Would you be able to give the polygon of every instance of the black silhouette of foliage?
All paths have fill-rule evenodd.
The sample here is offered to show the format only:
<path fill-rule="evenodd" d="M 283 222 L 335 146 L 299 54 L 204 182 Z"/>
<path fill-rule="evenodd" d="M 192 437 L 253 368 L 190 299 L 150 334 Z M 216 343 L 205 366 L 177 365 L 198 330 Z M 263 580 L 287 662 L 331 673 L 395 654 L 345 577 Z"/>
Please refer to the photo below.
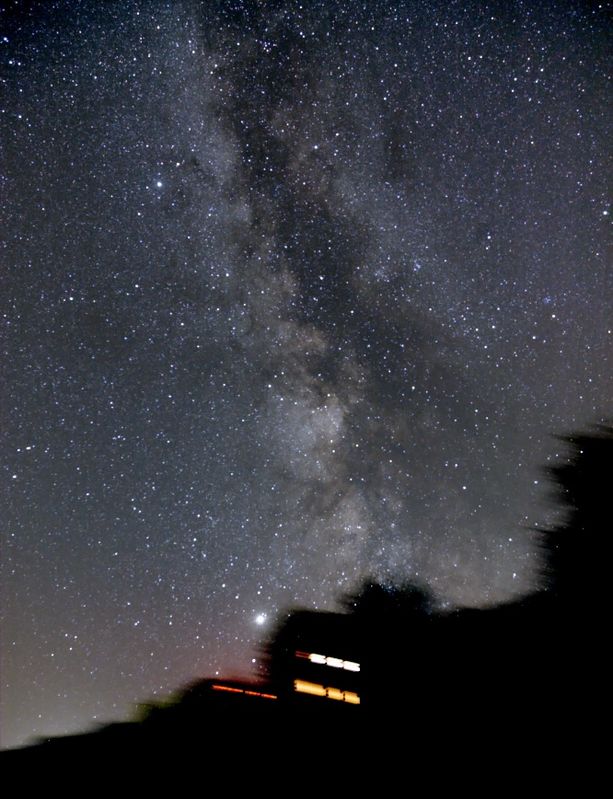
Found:
<path fill-rule="evenodd" d="M 566 509 L 566 518 L 554 529 L 541 533 L 545 564 L 544 573 L 547 588 L 559 600 L 579 605 L 585 602 L 594 602 L 604 589 L 605 550 L 608 546 L 607 534 L 611 529 L 613 489 L 613 426 L 601 426 L 587 433 L 568 436 L 562 439 L 571 449 L 567 461 L 548 470 L 549 475 L 554 483 L 557 501 Z"/>
<path fill-rule="evenodd" d="M 54 739 L 7 756 L 16 769 L 38 763 L 107 762 L 170 757 L 173 762 L 205 756 L 207 763 L 223 766 L 249 784 L 264 762 L 289 764 L 303 775 L 305 762 L 318 762 L 327 750 L 336 763 L 344 764 L 343 779 L 358 779 L 360 771 L 346 772 L 349 763 L 388 752 L 388 740 L 376 730 L 401 727 L 404 731 L 403 746 L 414 753 L 459 749 L 468 755 L 483 756 L 490 746 L 515 746 L 519 740 L 525 753 L 544 752 L 544 744 L 561 749 L 580 732 L 583 737 L 590 728 L 592 710 L 603 705 L 602 639 L 595 621 L 603 606 L 606 533 L 610 527 L 609 495 L 613 486 L 613 427 L 603 427 L 564 439 L 571 446 L 566 462 L 548 470 L 567 514 L 556 528 L 541 533 L 548 587 L 522 599 L 490 608 L 440 611 L 427 590 L 417 584 L 382 585 L 368 579 L 358 591 L 345 598 L 340 614 L 298 610 L 285 615 L 263 650 L 267 654 L 268 681 L 256 684 L 205 679 L 185 689 L 172 704 L 146 706 L 134 723 L 113 725 L 86 735 Z M 301 696 L 294 690 L 297 677 L 360 696 L 360 705 L 318 696 Z M 336 666 L 311 660 L 309 652 L 336 658 Z M 339 667 L 338 659 L 359 664 L 359 670 Z M 261 691 L 273 693 L 278 699 L 259 697 Z M 388 767 L 404 768 L 400 759 Z"/>
<path fill-rule="evenodd" d="M 408 617 L 414 615 L 429 614 L 432 610 L 434 603 L 433 597 L 428 589 L 414 582 L 405 582 L 398 584 L 382 584 L 372 580 L 366 580 L 360 588 L 343 599 L 342 604 L 345 610 L 365 619 L 371 617 L 379 619 L 383 617 L 396 616 Z"/>

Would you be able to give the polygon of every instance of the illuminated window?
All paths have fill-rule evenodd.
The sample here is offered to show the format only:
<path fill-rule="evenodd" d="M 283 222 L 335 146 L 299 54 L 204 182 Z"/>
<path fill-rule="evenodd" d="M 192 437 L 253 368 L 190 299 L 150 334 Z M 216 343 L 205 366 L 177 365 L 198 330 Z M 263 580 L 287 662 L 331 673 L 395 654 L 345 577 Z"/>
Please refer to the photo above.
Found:
<path fill-rule="evenodd" d="M 326 698 L 351 704 L 360 704 L 360 700 L 359 696 L 356 692 L 348 691 L 344 691 L 335 687 L 327 687 L 320 684 L 313 683 L 302 680 L 294 680 L 294 690 L 299 693 L 303 693 Z"/>
<path fill-rule="evenodd" d="M 336 657 L 328 656 L 316 653 L 308 653 L 300 651 L 296 651 L 294 655 L 298 658 L 304 658 L 316 664 L 322 665 L 326 665 L 333 668 L 338 668 L 354 672 L 360 672 L 360 664 L 356 662 L 342 659 Z"/>
<path fill-rule="evenodd" d="M 294 687 L 296 692 L 325 697 L 326 695 L 326 688 L 321 685 L 301 680 L 294 680 Z"/>
<path fill-rule="evenodd" d="M 212 689 L 216 691 L 235 693 L 267 699 L 277 699 L 277 696 L 272 694 L 251 690 L 238 688 L 221 684 L 212 684 Z"/>

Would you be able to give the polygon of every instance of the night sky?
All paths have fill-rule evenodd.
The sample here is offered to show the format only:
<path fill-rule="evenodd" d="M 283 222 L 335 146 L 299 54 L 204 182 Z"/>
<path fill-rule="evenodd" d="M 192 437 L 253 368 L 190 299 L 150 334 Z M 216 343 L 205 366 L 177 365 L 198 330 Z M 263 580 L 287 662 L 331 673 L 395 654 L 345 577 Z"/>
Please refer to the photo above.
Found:
<path fill-rule="evenodd" d="M 257 643 L 290 605 L 327 608 L 368 574 L 380 580 L 418 579 L 432 588 L 442 605 L 476 605 L 509 599 L 534 587 L 539 561 L 530 528 L 552 517 L 543 467 L 565 453 L 556 436 L 610 418 L 613 395 L 613 271 L 608 264 L 607 149 L 611 134 L 607 80 L 609 7 L 595 2 L 336 2 L 106 2 L 5 3 L 0 19 L 2 95 L 2 470 L 2 743 L 10 746 L 44 733 L 58 734 L 131 713 L 132 702 L 166 694 L 198 676 L 251 673 Z"/>

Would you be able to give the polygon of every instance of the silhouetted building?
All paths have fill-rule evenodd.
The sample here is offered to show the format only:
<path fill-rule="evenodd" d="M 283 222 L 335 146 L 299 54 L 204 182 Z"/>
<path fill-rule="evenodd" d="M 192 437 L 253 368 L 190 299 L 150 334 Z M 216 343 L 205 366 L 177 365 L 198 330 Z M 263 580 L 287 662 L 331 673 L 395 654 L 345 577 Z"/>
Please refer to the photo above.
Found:
<path fill-rule="evenodd" d="M 290 615 L 279 631 L 269 649 L 271 684 L 282 701 L 304 706 L 316 700 L 316 707 L 324 701 L 350 707 L 360 706 L 362 699 L 362 670 L 361 657 L 362 651 L 355 618 L 347 614 L 342 614 L 308 611 L 296 611 Z"/>

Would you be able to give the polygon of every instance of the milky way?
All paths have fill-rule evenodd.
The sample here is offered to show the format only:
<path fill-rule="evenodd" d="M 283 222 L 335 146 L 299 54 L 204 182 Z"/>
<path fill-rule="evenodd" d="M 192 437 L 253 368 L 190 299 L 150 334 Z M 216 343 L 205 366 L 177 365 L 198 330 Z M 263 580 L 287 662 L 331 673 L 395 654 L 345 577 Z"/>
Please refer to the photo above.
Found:
<path fill-rule="evenodd" d="M 125 717 L 134 701 L 165 693 L 200 675 L 250 673 L 257 655 L 256 645 L 281 611 L 297 604 L 327 609 L 363 579 L 417 580 L 432 587 L 441 603 L 474 605 L 503 601 L 535 587 L 539 560 L 529 529 L 549 518 L 543 466 L 565 453 L 555 436 L 611 417 L 613 273 L 607 265 L 608 20 L 605 3 L 309 2 L 88 2 L 13 3 L 2 17 L 3 142 L 2 381 L 2 720 L 4 745 L 85 727 L 93 720 Z"/>

